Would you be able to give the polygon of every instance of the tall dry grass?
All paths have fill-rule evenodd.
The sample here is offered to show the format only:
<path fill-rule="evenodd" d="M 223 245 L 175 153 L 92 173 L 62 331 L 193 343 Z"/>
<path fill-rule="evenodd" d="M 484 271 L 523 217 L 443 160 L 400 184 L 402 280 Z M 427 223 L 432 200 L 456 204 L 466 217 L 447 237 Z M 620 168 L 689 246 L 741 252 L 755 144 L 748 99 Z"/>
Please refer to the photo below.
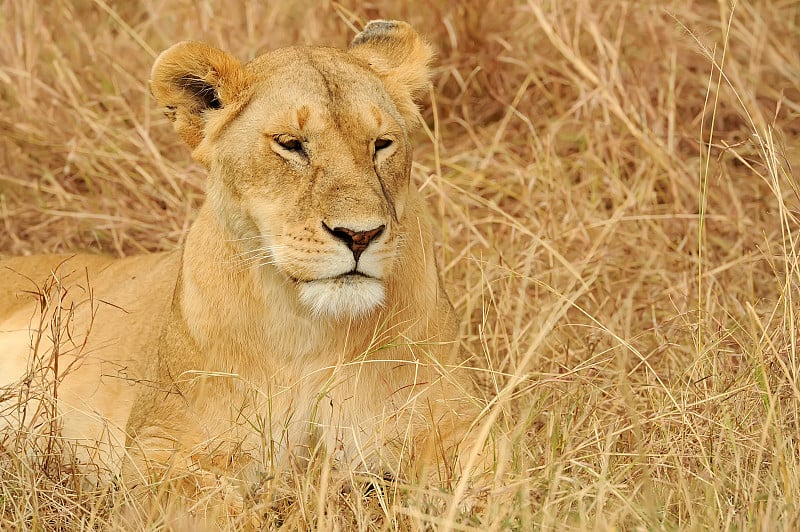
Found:
<path fill-rule="evenodd" d="M 0 255 L 87 249 L 122 255 L 176 247 L 203 197 L 203 173 L 153 105 L 145 82 L 155 53 L 180 39 L 206 40 L 246 60 L 267 49 L 294 43 L 345 45 L 362 22 L 372 18 L 405 18 L 431 39 L 439 51 L 434 87 L 424 113 L 429 129 L 419 134 L 414 173 L 441 224 L 439 256 L 448 290 L 463 319 L 463 348 L 470 354 L 495 426 L 515 444 L 498 468 L 493 492 L 470 512 L 430 512 L 369 496 L 343 499 L 335 493 L 319 493 L 314 480 L 296 479 L 276 491 L 266 522 L 269 527 L 387 529 L 438 527 L 445 529 L 797 529 L 800 525 L 800 381 L 798 249 L 800 238 L 800 110 L 800 3 L 769 1 L 576 2 L 491 0 L 406 2 L 243 2 L 236 8 L 210 1 L 144 0 L 125 2 L 4 0 L 0 14 Z M 27 457 L 5 455 L 0 487 L 0 528 L 105 528 L 110 510 L 126 494 L 104 488 L 86 492 L 64 470 L 53 473 Z"/>

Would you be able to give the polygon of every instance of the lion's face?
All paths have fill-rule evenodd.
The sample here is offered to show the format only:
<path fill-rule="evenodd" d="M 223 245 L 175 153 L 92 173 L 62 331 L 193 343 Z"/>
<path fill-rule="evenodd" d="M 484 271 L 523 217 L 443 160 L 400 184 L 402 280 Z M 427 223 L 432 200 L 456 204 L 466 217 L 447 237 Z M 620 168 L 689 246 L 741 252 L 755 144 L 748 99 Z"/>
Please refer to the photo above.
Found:
<path fill-rule="evenodd" d="M 391 271 L 399 242 L 396 226 L 402 217 L 408 186 L 411 155 L 404 123 L 377 75 L 345 53 L 334 50 L 288 49 L 260 59 L 257 70 L 265 75 L 256 85 L 250 103 L 211 144 L 212 176 L 211 195 L 239 238 L 248 238 L 248 252 L 269 262 L 296 283 L 301 300 L 317 313 L 362 314 L 380 305 L 384 296 L 384 281 Z"/>
<path fill-rule="evenodd" d="M 374 310 L 384 302 L 386 286 L 402 244 L 401 229 L 408 192 L 411 157 L 408 130 L 417 120 L 413 97 L 426 82 L 429 51 L 414 31 L 402 23 L 373 22 L 357 37 L 350 51 L 301 47 L 276 50 L 242 66 L 222 52 L 194 43 L 177 45 L 160 56 L 153 69 L 153 91 L 199 159 L 209 167 L 209 199 L 241 250 L 242 264 L 276 269 L 296 286 L 299 300 L 316 315 L 359 316 Z"/>

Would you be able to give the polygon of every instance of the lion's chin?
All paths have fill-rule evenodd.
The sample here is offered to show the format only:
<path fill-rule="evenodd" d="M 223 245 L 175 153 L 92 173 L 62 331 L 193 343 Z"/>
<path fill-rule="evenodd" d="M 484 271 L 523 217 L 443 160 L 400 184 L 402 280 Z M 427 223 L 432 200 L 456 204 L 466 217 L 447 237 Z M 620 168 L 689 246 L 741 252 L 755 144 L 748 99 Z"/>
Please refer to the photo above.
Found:
<path fill-rule="evenodd" d="M 377 279 L 359 275 L 346 275 L 341 277 L 303 282 L 298 285 L 300 301 L 317 317 L 331 317 L 336 319 L 350 317 L 357 318 L 365 315 L 382 306 L 385 298 L 385 288 L 382 282 Z"/>

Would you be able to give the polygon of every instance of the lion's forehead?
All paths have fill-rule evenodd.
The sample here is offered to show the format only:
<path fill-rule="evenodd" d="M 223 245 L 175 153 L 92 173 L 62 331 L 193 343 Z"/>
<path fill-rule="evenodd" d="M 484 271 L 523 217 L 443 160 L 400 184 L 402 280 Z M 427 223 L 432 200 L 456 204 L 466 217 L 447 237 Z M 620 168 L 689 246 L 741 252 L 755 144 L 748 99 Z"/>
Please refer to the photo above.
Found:
<path fill-rule="evenodd" d="M 355 127 L 380 128 L 388 122 L 399 123 L 397 110 L 379 78 L 370 69 L 348 54 L 336 49 L 295 47 L 272 51 L 247 64 L 253 78 L 253 94 L 250 107 L 268 127 L 271 121 L 279 126 L 288 122 L 314 128 L 327 129 L 334 125 L 350 130 Z"/>

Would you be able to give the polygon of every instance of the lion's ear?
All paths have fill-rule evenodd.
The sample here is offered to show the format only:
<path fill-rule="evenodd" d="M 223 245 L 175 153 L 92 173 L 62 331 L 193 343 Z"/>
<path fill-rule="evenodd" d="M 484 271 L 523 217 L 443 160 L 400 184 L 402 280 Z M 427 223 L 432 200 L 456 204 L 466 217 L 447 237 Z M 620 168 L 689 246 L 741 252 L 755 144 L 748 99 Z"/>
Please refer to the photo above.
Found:
<path fill-rule="evenodd" d="M 407 23 L 399 21 L 390 21 L 376 20 L 368 23 L 352 42 L 350 48 L 350 53 L 367 62 L 382 80 L 404 118 L 411 125 L 416 125 L 420 118 L 415 102 L 427 89 L 430 83 L 430 71 L 429 64 L 434 54 L 432 47 Z"/>
<path fill-rule="evenodd" d="M 228 54 L 203 43 L 185 41 L 174 45 L 163 52 L 157 57 L 151 72 L 151 90 L 157 103 L 172 122 L 176 130 L 193 150 L 204 138 L 205 119 L 204 114 L 207 110 L 220 109 L 231 103 L 244 87 L 244 75 L 240 62 Z"/>

